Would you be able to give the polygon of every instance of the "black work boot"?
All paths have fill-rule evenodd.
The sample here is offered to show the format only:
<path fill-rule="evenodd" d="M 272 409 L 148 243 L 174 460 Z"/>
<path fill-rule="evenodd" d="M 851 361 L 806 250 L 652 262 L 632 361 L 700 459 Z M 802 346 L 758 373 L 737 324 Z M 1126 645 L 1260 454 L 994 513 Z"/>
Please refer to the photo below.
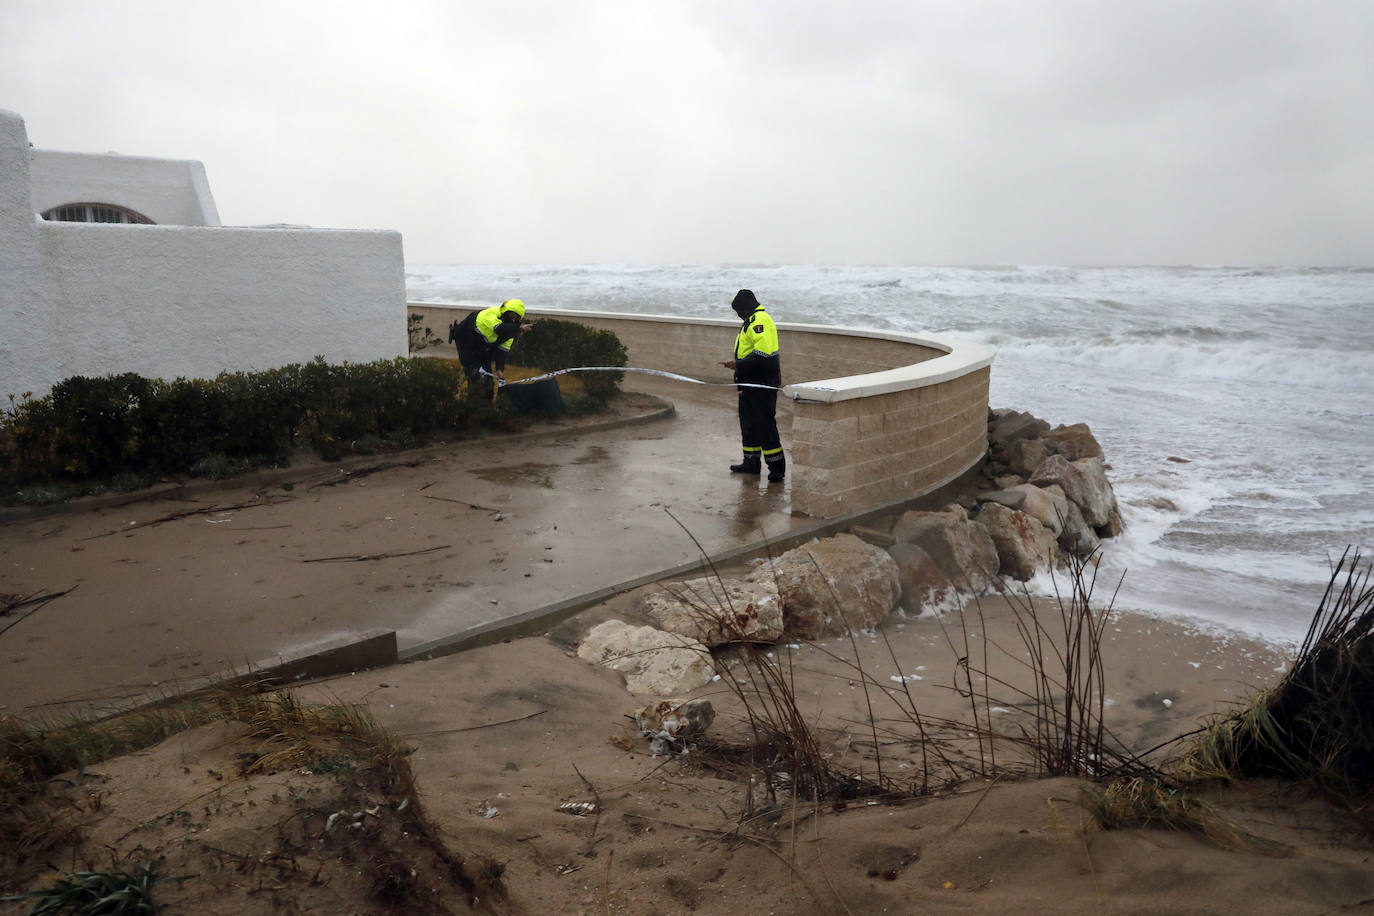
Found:
<path fill-rule="evenodd" d="M 786 465 L 785 458 L 781 452 L 775 456 L 770 456 L 766 459 L 768 468 L 768 476 L 767 478 L 769 482 L 778 482 L 784 480 L 786 471 Z"/>
<path fill-rule="evenodd" d="M 759 475 L 761 471 L 760 453 L 754 452 L 745 454 L 741 463 L 732 465 L 730 467 L 731 472 L 745 474 Z"/>

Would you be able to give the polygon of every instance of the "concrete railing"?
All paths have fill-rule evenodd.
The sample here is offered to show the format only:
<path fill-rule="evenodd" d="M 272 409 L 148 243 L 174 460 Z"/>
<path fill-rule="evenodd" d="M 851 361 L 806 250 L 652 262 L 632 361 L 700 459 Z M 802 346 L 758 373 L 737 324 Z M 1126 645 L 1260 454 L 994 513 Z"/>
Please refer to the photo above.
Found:
<path fill-rule="evenodd" d="M 818 517 L 833 517 L 921 497 L 947 485 L 978 464 L 987 449 L 986 429 L 992 349 L 931 335 L 781 323 L 784 378 L 818 379 L 787 384 L 782 391 L 794 401 L 790 431 L 781 430 L 788 453 L 792 511 Z M 628 351 L 629 366 L 659 369 L 709 381 L 730 382 L 729 373 L 717 364 L 730 358 L 738 322 L 730 320 L 547 309 L 537 309 L 530 316 L 559 318 L 615 332 Z M 471 309 L 425 302 L 407 304 L 441 340 L 446 340 L 448 324 Z"/>

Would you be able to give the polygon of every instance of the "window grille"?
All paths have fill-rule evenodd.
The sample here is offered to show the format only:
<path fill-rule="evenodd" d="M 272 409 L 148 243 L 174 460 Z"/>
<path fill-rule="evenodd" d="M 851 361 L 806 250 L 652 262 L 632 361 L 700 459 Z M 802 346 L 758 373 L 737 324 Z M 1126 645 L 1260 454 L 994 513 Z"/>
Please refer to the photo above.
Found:
<path fill-rule="evenodd" d="M 76 203 L 54 207 L 44 212 L 42 216 L 45 220 L 56 221 L 113 223 L 128 224 L 153 224 L 152 220 L 135 211 L 115 205 L 99 203 Z"/>

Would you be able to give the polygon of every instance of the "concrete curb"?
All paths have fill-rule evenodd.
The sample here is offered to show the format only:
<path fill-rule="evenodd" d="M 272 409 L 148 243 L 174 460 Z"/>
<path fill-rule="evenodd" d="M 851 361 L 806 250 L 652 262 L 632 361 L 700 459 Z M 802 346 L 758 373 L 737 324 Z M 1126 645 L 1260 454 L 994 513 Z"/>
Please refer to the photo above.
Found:
<path fill-rule="evenodd" d="M 100 708 L 99 721 L 141 709 L 152 709 L 182 701 L 204 692 L 227 687 L 252 685 L 281 686 L 392 665 L 398 660 L 395 630 L 377 628 L 325 640 L 295 651 L 249 663 L 242 668 L 234 668 L 184 681 L 172 681 L 166 690 L 122 698 Z"/>
<path fill-rule="evenodd" d="M 934 492 L 918 498 L 892 503 L 839 518 L 819 520 L 800 529 L 723 551 L 715 555 L 630 579 L 500 620 L 483 623 L 401 650 L 396 661 L 401 663 L 428 660 L 539 632 L 585 609 L 642 586 L 667 579 L 700 574 L 706 570 L 788 550 L 812 540 L 863 527 L 888 514 L 943 505 L 960 491 L 961 485 L 977 476 L 978 470 L 974 468 Z"/>
<path fill-rule="evenodd" d="M 205 493 L 241 488 L 264 489 L 300 481 L 332 471 L 343 472 L 362 466 L 448 453 L 464 444 L 495 442 L 524 442 L 567 435 L 579 435 L 650 423 L 674 416 L 677 409 L 671 404 L 638 415 L 601 421 L 573 427 L 544 428 L 507 434 L 492 433 L 447 441 L 440 445 L 434 445 L 382 455 L 354 456 L 330 464 L 267 469 L 233 477 L 160 484 L 136 492 L 103 494 L 49 505 L 0 507 L 0 524 L 64 514 L 113 508 L 156 499 L 185 499 Z"/>

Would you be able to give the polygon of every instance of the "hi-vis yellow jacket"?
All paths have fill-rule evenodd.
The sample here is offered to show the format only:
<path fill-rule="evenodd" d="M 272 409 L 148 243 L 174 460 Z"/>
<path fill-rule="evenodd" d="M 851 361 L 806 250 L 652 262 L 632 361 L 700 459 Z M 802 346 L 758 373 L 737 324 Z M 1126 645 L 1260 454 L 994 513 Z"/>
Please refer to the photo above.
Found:
<path fill-rule="evenodd" d="M 771 316 L 760 306 L 748 316 L 736 338 L 734 381 L 777 386 L 781 385 L 780 361 L 778 332 Z"/>
<path fill-rule="evenodd" d="M 524 303 L 520 300 L 507 300 L 500 305 L 487 308 L 478 312 L 475 322 L 477 331 L 488 344 L 497 346 L 506 351 L 510 350 L 515 334 L 525 313 Z"/>

